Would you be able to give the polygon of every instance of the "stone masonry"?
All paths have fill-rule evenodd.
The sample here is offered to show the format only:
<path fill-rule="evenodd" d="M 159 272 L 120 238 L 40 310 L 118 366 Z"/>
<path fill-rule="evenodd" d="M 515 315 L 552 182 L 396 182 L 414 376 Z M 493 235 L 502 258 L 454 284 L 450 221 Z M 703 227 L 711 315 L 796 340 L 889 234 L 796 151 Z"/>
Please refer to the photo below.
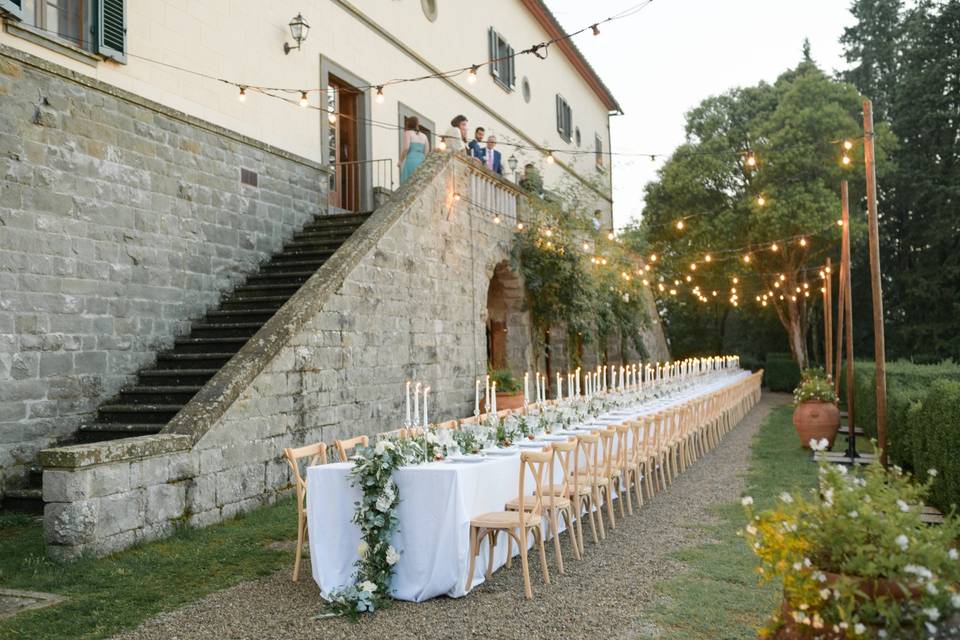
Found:
<path fill-rule="evenodd" d="M 325 209 L 327 172 L 320 166 L 17 51 L 0 46 L 0 418 L 0 488 L 17 485 L 40 449 L 68 440 L 87 417 L 189 326 L 189 321 L 202 315 L 308 220 Z M 155 514 L 156 502 L 177 492 L 171 484 L 113 510 L 108 526 L 124 530 L 134 504 Z M 241 167 L 258 173 L 257 187 L 240 183 Z M 189 477 L 181 465 L 162 478 Z M 102 486 L 101 469 L 92 490 Z M 125 487 L 126 480 L 109 486 Z"/>
<path fill-rule="evenodd" d="M 404 382 L 413 378 L 431 385 L 431 422 L 466 415 L 472 411 L 474 378 L 486 369 L 485 333 L 487 288 L 496 270 L 508 263 L 513 237 L 512 221 L 494 224 L 491 214 L 453 196 L 466 188 L 467 175 L 480 170 L 458 157 L 436 153 L 343 246 L 158 435 L 49 450 L 40 454 L 44 467 L 45 526 L 49 553 L 65 559 L 85 553 L 102 554 L 166 534 L 181 522 L 201 527 L 269 502 L 290 488 L 290 474 L 281 456 L 282 448 L 396 428 L 402 419 Z M 510 353 L 531 357 L 529 321 L 511 320 Z M 508 196 L 517 194 L 507 182 L 498 185 Z"/>

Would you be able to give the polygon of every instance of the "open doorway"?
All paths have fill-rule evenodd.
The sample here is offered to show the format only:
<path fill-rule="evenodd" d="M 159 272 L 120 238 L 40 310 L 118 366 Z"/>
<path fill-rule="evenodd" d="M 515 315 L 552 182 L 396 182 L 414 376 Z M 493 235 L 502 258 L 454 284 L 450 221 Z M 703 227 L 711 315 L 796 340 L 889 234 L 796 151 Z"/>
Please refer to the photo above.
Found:
<path fill-rule="evenodd" d="M 328 204 L 331 212 L 342 211 L 358 212 L 372 209 L 371 176 L 370 96 L 369 92 L 359 89 L 369 84 L 321 55 L 321 85 L 326 87 L 325 102 L 327 113 L 323 113 L 321 127 L 324 159 L 331 171 L 329 177 Z"/>

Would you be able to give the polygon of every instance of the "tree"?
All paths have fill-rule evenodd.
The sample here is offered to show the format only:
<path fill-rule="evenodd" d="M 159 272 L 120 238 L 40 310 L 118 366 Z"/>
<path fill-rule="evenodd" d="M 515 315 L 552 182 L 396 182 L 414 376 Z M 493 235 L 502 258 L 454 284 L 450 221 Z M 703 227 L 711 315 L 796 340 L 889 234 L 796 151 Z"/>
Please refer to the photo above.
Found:
<path fill-rule="evenodd" d="M 874 101 L 876 113 L 885 114 L 901 144 L 892 151 L 885 178 L 879 186 L 881 260 L 886 274 L 896 275 L 883 281 L 889 353 L 892 357 L 960 358 L 960 306 L 956 294 L 960 285 L 960 260 L 958 256 L 957 200 L 960 181 L 960 21 L 960 1 L 920 2 L 907 11 L 896 0 L 858 0 L 852 10 L 858 22 L 843 35 L 847 58 L 855 66 L 845 76 Z M 864 302 L 869 301 L 868 271 L 864 266 L 854 269 L 854 295 Z M 861 323 L 857 342 L 869 344 L 873 334 L 869 323 Z"/>
<path fill-rule="evenodd" d="M 643 224 L 650 252 L 657 257 L 655 289 L 664 301 L 684 296 L 701 304 L 717 318 L 721 336 L 730 308 L 752 303 L 773 311 L 786 333 L 790 352 L 801 367 L 808 363 L 808 332 L 820 286 L 817 275 L 826 255 L 836 253 L 839 237 L 839 181 L 846 176 L 852 181 L 857 177 L 840 163 L 841 141 L 861 136 L 859 94 L 852 85 L 831 79 L 807 59 L 785 73 L 772 85 L 764 83 L 707 99 L 687 114 L 686 141 L 661 168 L 656 181 L 647 185 Z M 881 156 L 886 131 L 878 127 L 878 152 Z M 862 233 L 863 223 L 851 228 L 856 235 Z"/>

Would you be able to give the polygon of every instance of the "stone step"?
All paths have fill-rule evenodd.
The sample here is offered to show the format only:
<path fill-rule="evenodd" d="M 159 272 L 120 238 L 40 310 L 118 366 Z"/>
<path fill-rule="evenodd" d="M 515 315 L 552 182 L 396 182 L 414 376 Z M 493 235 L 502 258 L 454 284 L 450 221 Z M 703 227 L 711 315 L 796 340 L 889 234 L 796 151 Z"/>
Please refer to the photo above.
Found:
<path fill-rule="evenodd" d="M 289 298 L 285 296 L 277 297 L 257 297 L 253 298 L 229 299 L 223 302 L 221 306 L 222 310 L 247 310 L 256 308 L 273 307 L 275 310 L 280 308 Z"/>
<path fill-rule="evenodd" d="M 314 272 L 322 266 L 326 261 L 326 259 L 313 259 L 309 260 L 296 260 L 277 263 L 268 263 L 260 267 L 260 275 L 266 275 L 278 272 L 288 272 L 294 270 L 299 270 L 310 269 Z"/>
<path fill-rule="evenodd" d="M 270 285 L 301 285 L 309 279 L 315 272 L 315 270 L 292 270 L 288 271 L 279 271 L 271 273 L 261 273 L 253 275 L 248 278 L 245 286 Z"/>
<path fill-rule="evenodd" d="M 305 261 L 324 261 L 333 255 L 335 249 L 328 249 L 318 250 L 308 248 L 304 249 L 291 249 L 275 256 L 270 262 L 271 265 L 288 265 L 292 263 L 297 263 Z"/>
<path fill-rule="evenodd" d="M 236 288 L 228 299 L 238 296 L 279 295 L 283 295 L 288 298 L 293 296 L 302 285 L 302 283 L 281 284 L 271 283 L 261 283 L 249 284 L 249 283 Z"/>
<path fill-rule="evenodd" d="M 305 250 L 320 251 L 335 251 L 338 247 L 342 245 L 345 239 L 335 238 L 330 239 L 320 238 L 308 238 L 301 240 L 294 240 L 285 244 L 282 253 L 286 254 L 291 251 L 301 251 Z"/>
<path fill-rule="evenodd" d="M 305 230 L 294 234 L 293 241 L 325 240 L 332 239 L 344 241 L 357 229 L 354 225 L 349 227 L 343 227 L 323 228 L 311 230 Z"/>
<path fill-rule="evenodd" d="M 204 353 L 224 353 L 229 351 L 234 352 L 239 351 L 248 340 L 247 336 L 236 336 L 208 335 L 195 337 L 191 335 L 191 337 L 176 338 L 174 350 L 170 353 L 179 354 Z"/>
<path fill-rule="evenodd" d="M 361 225 L 372 214 L 368 213 L 335 214 L 333 215 L 324 215 L 316 217 L 313 221 L 305 226 L 304 230 L 315 228 L 327 228 L 339 226 L 350 226 L 355 228 Z"/>
<path fill-rule="evenodd" d="M 155 434 L 160 432 L 166 423 L 125 423 L 121 422 L 111 423 L 98 422 L 80 427 L 77 438 L 79 443 L 85 444 L 130 437 L 142 436 Z"/>
<path fill-rule="evenodd" d="M 201 369 L 220 368 L 233 357 L 234 353 L 230 352 L 222 352 L 220 353 L 210 353 L 188 354 L 166 353 L 160 354 L 157 359 L 157 367 L 163 369 Z"/>
<path fill-rule="evenodd" d="M 164 424 L 174 417 L 182 408 L 183 404 L 114 404 L 102 405 L 98 410 L 98 423 Z"/>
<path fill-rule="evenodd" d="M 217 310 L 208 312 L 204 320 L 196 324 L 241 323 L 251 323 L 260 324 L 264 323 L 275 314 L 276 308 L 259 308 L 245 309 Z"/>
<path fill-rule="evenodd" d="M 15 489 L 9 488 L 4 490 L 2 502 L 2 506 L 5 511 L 21 513 L 42 514 L 43 510 L 42 489 L 36 488 L 25 488 Z"/>
<path fill-rule="evenodd" d="M 153 369 L 140 372 L 139 376 L 141 384 L 157 386 L 200 385 L 204 384 L 218 372 L 219 368 L 200 368 L 196 369 Z"/>
<path fill-rule="evenodd" d="M 123 389 L 118 396 L 116 404 L 175 404 L 184 405 L 201 389 L 201 385 L 152 386 L 148 385 L 139 385 Z"/>
<path fill-rule="evenodd" d="M 247 339 L 255 334 L 266 322 L 232 322 L 220 321 L 218 322 L 207 322 L 197 323 L 193 325 L 191 333 L 191 338 L 239 338 Z"/>

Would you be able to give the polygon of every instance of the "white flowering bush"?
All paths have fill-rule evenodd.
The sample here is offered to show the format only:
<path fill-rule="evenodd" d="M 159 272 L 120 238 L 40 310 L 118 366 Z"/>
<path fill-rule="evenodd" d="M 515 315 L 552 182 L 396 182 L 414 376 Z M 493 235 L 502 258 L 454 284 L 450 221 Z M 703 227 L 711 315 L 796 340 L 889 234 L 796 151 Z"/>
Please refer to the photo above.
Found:
<path fill-rule="evenodd" d="M 819 490 L 807 495 L 782 494 L 774 508 L 755 514 L 752 499 L 744 497 L 743 504 L 750 521 L 742 533 L 761 562 L 757 570 L 763 581 L 781 580 L 784 592 L 784 606 L 763 632 L 769 636 L 785 626 L 801 637 L 839 638 L 908 637 L 926 638 L 945 631 L 941 626 L 960 611 L 960 564 L 956 547 L 960 531 L 958 519 L 951 513 L 942 526 L 928 526 L 919 517 L 933 477 L 921 484 L 897 468 L 886 470 L 877 462 L 855 471 L 825 462 L 820 465 Z"/>
<path fill-rule="evenodd" d="M 394 471 L 403 465 L 421 460 L 424 454 L 422 444 L 412 440 L 384 438 L 378 441 L 375 446 L 357 448 L 351 473 L 351 485 L 360 487 L 362 494 L 360 501 L 356 502 L 353 520 L 360 528 L 361 536 L 353 585 L 332 593 L 331 605 L 332 612 L 357 620 L 362 613 L 370 613 L 390 603 L 390 587 L 395 566 L 401 555 L 391 544 L 391 537 L 397 526 L 396 508 L 400 500 L 399 492 L 392 478 Z"/>

